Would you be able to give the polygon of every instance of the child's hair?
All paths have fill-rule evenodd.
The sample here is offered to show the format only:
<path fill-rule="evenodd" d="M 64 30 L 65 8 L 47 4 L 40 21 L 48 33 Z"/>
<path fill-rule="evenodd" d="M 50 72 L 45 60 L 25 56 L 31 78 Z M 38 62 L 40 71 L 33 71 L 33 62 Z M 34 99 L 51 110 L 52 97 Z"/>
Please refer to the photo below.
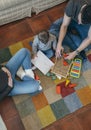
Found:
<path fill-rule="evenodd" d="M 83 24 L 91 24 L 91 5 L 88 5 L 88 4 L 82 9 L 81 14 L 81 19 Z"/>
<path fill-rule="evenodd" d="M 38 36 L 39 40 L 43 43 L 46 44 L 48 42 L 49 38 L 49 32 L 45 30 L 41 32 L 38 34 Z"/>

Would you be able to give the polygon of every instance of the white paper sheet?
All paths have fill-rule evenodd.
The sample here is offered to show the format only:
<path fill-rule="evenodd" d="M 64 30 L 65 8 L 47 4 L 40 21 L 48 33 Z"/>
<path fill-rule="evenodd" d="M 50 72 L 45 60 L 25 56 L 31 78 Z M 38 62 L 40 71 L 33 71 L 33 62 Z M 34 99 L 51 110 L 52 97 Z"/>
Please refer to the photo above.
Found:
<path fill-rule="evenodd" d="M 7 129 L 3 120 L 0 114 L 0 130 L 7 130 Z"/>
<path fill-rule="evenodd" d="M 37 57 L 36 58 L 31 60 L 32 64 L 34 64 L 45 76 L 47 73 L 51 68 L 54 64 L 50 59 L 39 50 L 37 53 Z"/>

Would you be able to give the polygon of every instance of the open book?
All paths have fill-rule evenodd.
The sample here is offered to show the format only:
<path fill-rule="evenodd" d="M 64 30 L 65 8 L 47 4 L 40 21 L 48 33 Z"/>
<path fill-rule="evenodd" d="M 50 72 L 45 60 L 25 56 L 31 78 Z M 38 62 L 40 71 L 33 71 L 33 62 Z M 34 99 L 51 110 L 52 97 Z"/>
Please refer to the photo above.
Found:
<path fill-rule="evenodd" d="M 54 67 L 54 63 L 45 55 L 39 50 L 37 53 L 37 57 L 35 57 L 35 58 L 31 60 L 32 64 L 34 64 L 34 66 L 36 66 L 45 76 L 51 68 L 53 65 Z"/>

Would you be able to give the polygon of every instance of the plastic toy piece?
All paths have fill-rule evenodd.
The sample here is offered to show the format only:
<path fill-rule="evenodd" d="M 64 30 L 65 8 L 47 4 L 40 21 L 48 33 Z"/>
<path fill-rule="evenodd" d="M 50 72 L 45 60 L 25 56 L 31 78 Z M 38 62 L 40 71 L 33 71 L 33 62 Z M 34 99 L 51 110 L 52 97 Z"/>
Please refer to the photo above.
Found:
<path fill-rule="evenodd" d="M 68 56 L 68 54 L 64 53 L 63 56 L 64 58 Z"/>
<path fill-rule="evenodd" d="M 71 62 L 71 60 L 65 59 L 68 55 L 69 54 L 64 53 L 63 56 L 64 62 L 63 60 L 63 65 L 66 66 L 70 64 Z"/>
<path fill-rule="evenodd" d="M 35 80 L 37 80 L 40 84 L 41 82 L 39 76 L 36 74 L 35 75 Z"/>
<path fill-rule="evenodd" d="M 56 75 L 50 72 L 49 71 L 46 75 L 47 77 L 51 77 L 53 81 L 54 80 L 57 78 Z"/>
<path fill-rule="evenodd" d="M 52 77 L 52 80 L 55 80 L 56 78 L 56 76 L 54 74 Z"/>
<path fill-rule="evenodd" d="M 78 58 L 76 58 L 73 62 L 73 64 L 70 72 L 70 76 L 77 78 L 81 77 L 80 76 L 81 68 L 82 64 L 82 60 Z"/>
<path fill-rule="evenodd" d="M 65 83 L 65 87 L 73 88 L 77 86 L 77 84 L 75 83 L 71 83 L 71 82 L 68 78 Z"/>
<path fill-rule="evenodd" d="M 70 88 L 73 88 L 77 86 L 77 84 L 75 83 L 71 83 L 67 86 Z"/>
<path fill-rule="evenodd" d="M 45 75 L 49 77 L 50 75 L 51 77 L 51 73 L 49 72 Z"/>
<path fill-rule="evenodd" d="M 36 80 L 40 80 L 39 76 L 35 74 L 35 78 Z"/>
<path fill-rule="evenodd" d="M 65 88 L 66 87 L 69 85 L 70 81 L 71 80 L 67 79 L 65 84 Z"/>
<path fill-rule="evenodd" d="M 56 92 L 57 94 L 61 94 L 61 87 L 62 86 L 58 85 L 56 87 Z"/>
<path fill-rule="evenodd" d="M 63 60 L 63 65 L 66 66 L 68 65 L 68 62 L 65 60 Z"/>

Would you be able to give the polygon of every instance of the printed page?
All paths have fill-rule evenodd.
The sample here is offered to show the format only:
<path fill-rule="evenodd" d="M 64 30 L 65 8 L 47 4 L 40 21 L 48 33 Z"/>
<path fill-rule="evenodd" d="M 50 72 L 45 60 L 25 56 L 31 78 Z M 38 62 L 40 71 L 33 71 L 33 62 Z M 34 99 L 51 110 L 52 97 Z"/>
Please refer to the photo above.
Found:
<path fill-rule="evenodd" d="M 7 129 L 4 122 L 3 121 L 1 115 L 0 116 L 0 130 L 7 130 Z"/>
<path fill-rule="evenodd" d="M 45 76 L 47 73 L 51 68 L 54 64 L 50 59 L 39 50 L 37 54 L 37 57 L 36 58 L 31 60 L 32 64 L 33 63 Z"/>

